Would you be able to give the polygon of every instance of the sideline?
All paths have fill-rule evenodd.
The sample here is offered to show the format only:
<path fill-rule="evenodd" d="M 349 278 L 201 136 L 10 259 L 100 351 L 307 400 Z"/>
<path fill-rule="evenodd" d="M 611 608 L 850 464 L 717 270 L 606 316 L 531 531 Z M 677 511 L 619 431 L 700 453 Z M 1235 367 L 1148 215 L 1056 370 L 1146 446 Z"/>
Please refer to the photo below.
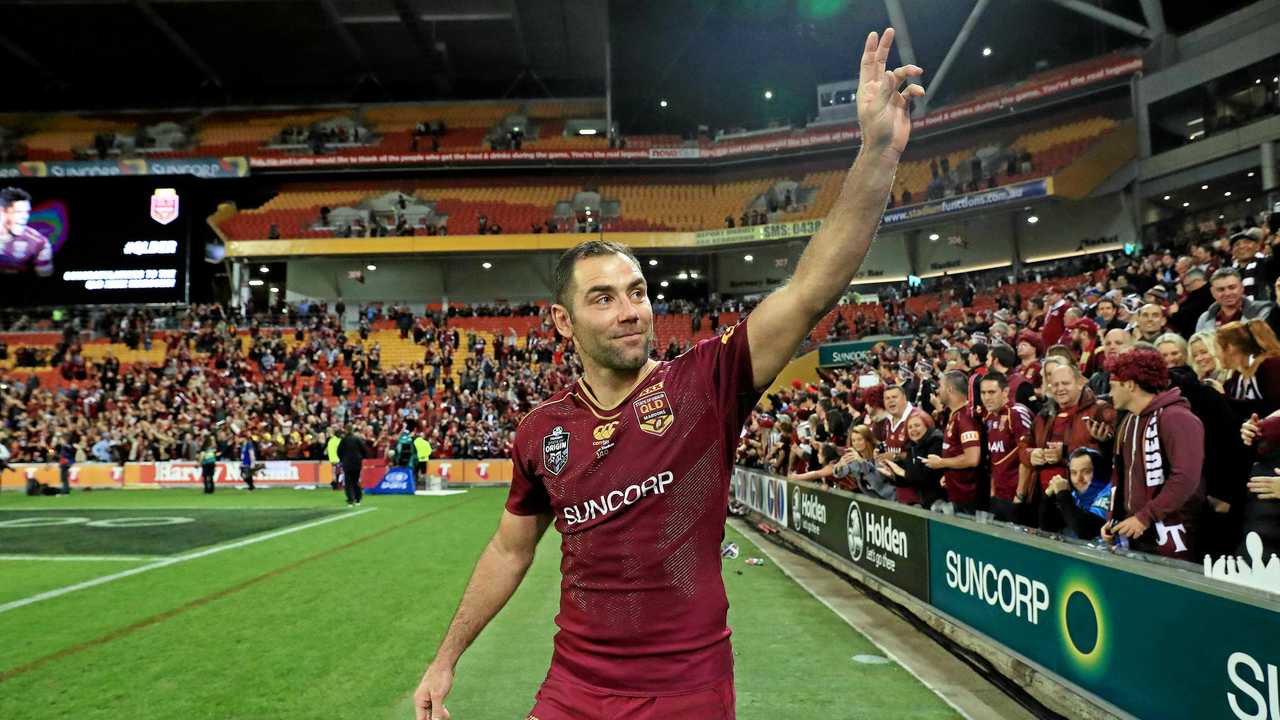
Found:
<path fill-rule="evenodd" d="M 729 524 L 757 548 L 786 575 L 824 606 L 866 638 L 887 657 L 910 674 L 965 719 L 998 717 L 1007 720 L 1034 720 L 1034 716 L 989 682 L 906 622 L 848 585 L 844 580 L 808 559 L 780 550 L 761 538 L 753 527 L 733 517 Z M 831 585 L 822 592 L 815 588 L 814 583 L 827 584 Z"/>
<path fill-rule="evenodd" d="M 372 512 L 378 508 L 368 507 L 348 513 L 341 513 L 300 525 L 285 528 L 265 534 L 210 547 L 183 555 L 167 558 L 145 565 L 66 586 L 0 605 L 0 614 L 25 607 L 30 605 L 154 570 L 266 541 L 333 522 L 349 519 Z"/>
<path fill-rule="evenodd" d="M 7 561 L 65 561 L 78 562 L 151 562 L 163 559 L 165 556 L 127 556 L 75 555 L 54 556 L 44 555 L 0 554 L 0 562 Z"/>

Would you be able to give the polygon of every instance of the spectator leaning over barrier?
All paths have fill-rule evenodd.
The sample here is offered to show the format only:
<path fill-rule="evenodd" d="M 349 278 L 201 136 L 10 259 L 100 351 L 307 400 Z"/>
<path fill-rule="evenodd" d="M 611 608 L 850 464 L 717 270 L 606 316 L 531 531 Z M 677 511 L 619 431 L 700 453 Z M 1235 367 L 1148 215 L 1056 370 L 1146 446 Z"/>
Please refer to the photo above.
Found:
<path fill-rule="evenodd" d="M 1054 476 L 1068 474 L 1066 459 L 1078 447 L 1091 447 L 1107 453 L 1110 449 L 1109 436 L 1101 427 L 1114 428 L 1116 411 L 1108 402 L 1099 399 L 1085 385 L 1083 376 L 1074 364 L 1059 364 L 1048 373 L 1051 396 L 1034 420 L 1031 436 L 1021 455 L 1021 463 L 1027 466 L 1032 477 L 1031 490 L 1036 507 L 1037 526 L 1044 530 L 1055 531 L 1060 530 L 1058 513 L 1044 492 Z"/>
<path fill-rule="evenodd" d="M 1178 389 L 1169 387 L 1169 372 L 1158 352 L 1147 348 L 1136 348 L 1112 362 L 1112 396 L 1117 408 L 1129 413 L 1119 428 L 1115 451 L 1115 491 L 1117 496 L 1109 523 L 1102 530 L 1102 537 L 1109 542 L 1126 537 L 1131 548 L 1187 560 L 1196 559 L 1200 510 L 1205 498 L 1202 477 L 1204 454 L 1204 428 Z"/>
<path fill-rule="evenodd" d="M 1091 540 L 1097 538 L 1110 510 L 1114 487 L 1111 483 L 1112 465 L 1103 455 L 1093 448 L 1081 447 L 1071 453 L 1068 463 L 1070 477 L 1054 476 L 1045 492 L 1052 497 L 1064 528 L 1064 534 L 1084 540 Z"/>
<path fill-rule="evenodd" d="M 978 509 L 985 509 L 985 498 L 981 497 L 978 470 L 982 449 L 980 426 L 968 402 L 969 378 L 963 371 L 953 370 L 944 374 L 940 387 L 940 398 L 947 410 L 942 450 L 941 454 L 929 454 L 923 462 L 930 469 L 943 471 L 942 485 L 948 500 L 956 513 L 972 514 Z"/>
<path fill-rule="evenodd" d="M 920 411 L 910 414 L 905 424 L 908 441 L 900 461 L 883 456 L 878 457 L 877 469 L 889 482 L 897 487 L 897 502 L 931 508 L 943 497 L 941 485 L 942 471 L 928 468 L 924 463 L 925 457 L 942 453 L 943 437 L 941 431 L 934 427 L 930 418 Z"/>
<path fill-rule="evenodd" d="M 997 518 L 1009 522 L 1021 522 L 1020 511 L 1026 499 L 1030 475 L 1022 470 L 1018 455 L 1029 434 L 1033 421 L 1029 408 L 1010 399 L 1008 381 L 1002 373 L 994 371 L 984 376 L 980 384 L 980 398 L 986 410 L 984 419 L 986 447 L 989 465 L 989 509 Z"/>

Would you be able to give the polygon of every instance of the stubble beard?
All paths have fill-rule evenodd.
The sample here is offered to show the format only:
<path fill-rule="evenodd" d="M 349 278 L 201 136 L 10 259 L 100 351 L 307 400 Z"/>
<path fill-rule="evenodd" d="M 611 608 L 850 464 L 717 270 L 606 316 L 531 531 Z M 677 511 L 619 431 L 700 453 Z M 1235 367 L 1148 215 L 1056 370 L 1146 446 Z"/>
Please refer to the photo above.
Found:
<path fill-rule="evenodd" d="M 597 338 L 592 338 L 590 342 L 580 343 L 579 351 L 599 366 L 612 371 L 624 372 L 637 370 L 644 366 L 650 355 L 654 339 L 653 330 L 651 326 L 645 331 L 643 347 L 633 353 L 620 349 L 607 341 L 599 342 Z"/>

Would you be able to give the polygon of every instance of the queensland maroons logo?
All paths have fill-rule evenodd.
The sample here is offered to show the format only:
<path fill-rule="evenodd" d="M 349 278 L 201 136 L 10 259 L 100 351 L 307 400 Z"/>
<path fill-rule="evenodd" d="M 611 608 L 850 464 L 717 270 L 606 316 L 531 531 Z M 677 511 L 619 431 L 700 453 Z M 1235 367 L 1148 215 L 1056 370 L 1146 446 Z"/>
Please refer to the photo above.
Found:
<path fill-rule="evenodd" d="M 569 459 L 569 442 L 570 434 L 561 426 L 556 426 L 549 435 L 544 436 L 543 443 L 544 457 L 543 461 L 544 467 L 550 474 L 557 475 L 562 471 Z"/>
<path fill-rule="evenodd" d="M 664 391 L 642 397 L 633 402 L 633 407 L 639 427 L 645 432 L 653 435 L 660 436 L 666 432 L 674 422 L 674 416 L 668 396 Z"/>

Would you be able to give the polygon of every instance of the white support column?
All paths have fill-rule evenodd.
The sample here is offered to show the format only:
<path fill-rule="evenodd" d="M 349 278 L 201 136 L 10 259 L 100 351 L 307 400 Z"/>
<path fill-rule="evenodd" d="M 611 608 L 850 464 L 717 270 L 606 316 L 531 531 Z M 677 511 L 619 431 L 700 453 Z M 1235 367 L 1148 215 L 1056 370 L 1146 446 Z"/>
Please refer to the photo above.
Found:
<path fill-rule="evenodd" d="M 927 88 L 926 95 L 922 98 L 917 99 L 915 116 L 920 117 L 926 113 L 931 97 L 936 96 L 944 84 L 946 77 L 960 50 L 967 41 L 978 21 L 989 4 L 990 0 L 978 0 L 962 27 L 932 79 L 926 83 Z"/>

